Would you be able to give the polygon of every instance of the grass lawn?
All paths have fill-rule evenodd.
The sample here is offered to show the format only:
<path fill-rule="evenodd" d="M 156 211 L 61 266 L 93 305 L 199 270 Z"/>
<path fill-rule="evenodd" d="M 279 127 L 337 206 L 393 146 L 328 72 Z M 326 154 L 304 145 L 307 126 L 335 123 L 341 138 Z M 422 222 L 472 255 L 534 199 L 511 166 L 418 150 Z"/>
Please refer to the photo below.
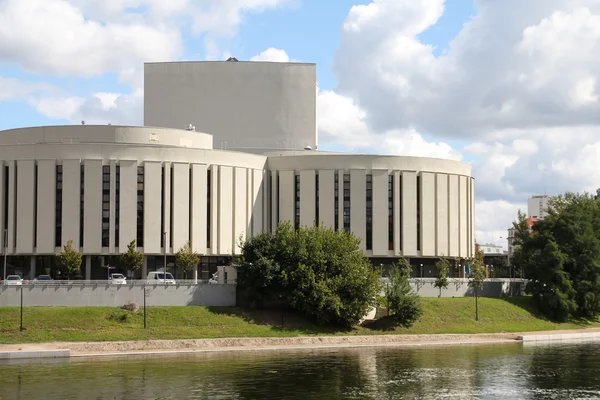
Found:
<path fill-rule="evenodd" d="M 0 343 L 26 343 L 60 341 L 97 341 L 239 337 L 275 337 L 313 335 L 423 334 L 452 333 L 484 333 L 534 331 L 561 329 L 573 329 L 600 326 L 599 322 L 579 321 L 568 323 L 555 323 L 536 317 L 531 311 L 529 297 L 500 299 L 479 298 L 479 321 L 475 321 L 475 302 L 473 298 L 423 298 L 424 316 L 411 328 L 389 328 L 384 320 L 377 321 L 368 327 L 359 327 L 349 330 L 343 330 L 315 325 L 292 313 L 284 313 L 282 326 L 282 314 L 278 311 L 261 311 L 222 307 L 147 307 L 147 323 L 148 329 L 144 329 L 143 309 L 137 314 L 110 307 L 25 307 L 23 315 L 24 332 L 19 331 L 20 308 L 16 307 L 0 307 Z"/>

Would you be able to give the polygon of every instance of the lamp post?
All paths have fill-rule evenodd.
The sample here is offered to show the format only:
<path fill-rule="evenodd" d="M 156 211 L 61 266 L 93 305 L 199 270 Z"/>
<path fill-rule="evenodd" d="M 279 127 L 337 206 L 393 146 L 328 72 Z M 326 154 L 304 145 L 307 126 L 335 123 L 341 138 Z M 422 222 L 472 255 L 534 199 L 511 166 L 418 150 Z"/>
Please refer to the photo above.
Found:
<path fill-rule="evenodd" d="M 421 278 L 423 278 L 424 277 L 423 272 L 423 264 L 420 264 L 421 272 Z"/>

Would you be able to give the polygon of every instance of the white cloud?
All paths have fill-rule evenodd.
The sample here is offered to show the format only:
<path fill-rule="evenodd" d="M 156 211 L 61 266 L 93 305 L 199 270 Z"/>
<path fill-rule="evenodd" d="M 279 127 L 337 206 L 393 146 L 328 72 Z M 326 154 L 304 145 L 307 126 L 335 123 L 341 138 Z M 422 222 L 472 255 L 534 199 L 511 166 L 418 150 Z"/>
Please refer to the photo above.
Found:
<path fill-rule="evenodd" d="M 318 116 L 320 148 L 327 147 L 342 146 L 349 151 L 371 153 L 430 157 L 460 160 L 462 158 L 461 154 L 446 143 L 427 142 L 419 132 L 413 128 L 391 130 L 379 133 L 371 131 L 367 123 L 367 113 L 355 104 L 351 98 L 342 96 L 332 91 L 323 91 L 318 94 Z"/>
<path fill-rule="evenodd" d="M 475 238 L 479 244 L 488 243 L 492 243 L 501 245 L 507 249 L 507 229 L 512 226 L 512 222 L 516 220 L 517 214 L 519 210 L 527 212 L 527 203 L 512 203 L 502 200 L 484 201 L 476 202 L 475 207 Z"/>
<path fill-rule="evenodd" d="M 88 77 L 101 75 L 107 72 L 118 72 L 129 69 L 133 66 L 140 66 L 146 61 L 161 61 L 175 59 L 181 55 L 182 44 L 179 31 L 162 24 L 147 24 L 143 21 L 109 22 L 88 19 L 82 11 L 65 0 L 4 0 L 0 5 L 0 60 L 19 64 L 24 70 L 52 74 Z"/>
<path fill-rule="evenodd" d="M 0 76 L 0 101 L 5 101 L 10 100 L 21 99 L 35 93 L 47 92 L 57 89 L 54 86 L 43 83 L 36 83 L 24 82 L 20 80 L 12 78 L 8 78 Z"/>
<path fill-rule="evenodd" d="M 251 61 L 259 61 L 282 62 L 289 62 L 290 60 L 289 56 L 285 50 L 278 49 L 274 48 L 270 48 L 253 57 L 252 56 Z"/>

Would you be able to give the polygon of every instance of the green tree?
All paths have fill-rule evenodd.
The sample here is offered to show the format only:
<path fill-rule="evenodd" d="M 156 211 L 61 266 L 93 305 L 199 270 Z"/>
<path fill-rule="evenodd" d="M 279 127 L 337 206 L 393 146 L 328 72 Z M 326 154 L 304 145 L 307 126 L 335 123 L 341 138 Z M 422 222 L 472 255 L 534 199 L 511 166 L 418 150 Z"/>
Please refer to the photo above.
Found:
<path fill-rule="evenodd" d="M 119 258 L 120 263 L 128 270 L 132 271 L 136 271 L 141 267 L 143 263 L 144 257 L 141 252 L 137 251 L 136 245 L 136 241 L 134 240 L 128 244 L 127 248 L 127 252 L 121 254 Z"/>
<path fill-rule="evenodd" d="M 376 304 L 376 297 L 380 289 L 379 281 L 380 275 L 365 257 L 359 246 L 360 240 L 348 233 L 319 227 L 302 227 L 296 230 L 289 223 L 285 222 L 280 224 L 275 232 L 261 234 L 240 243 L 242 256 L 239 261 L 237 282 L 240 295 L 249 305 L 262 307 L 276 304 L 294 309 L 306 316 L 321 323 L 349 327 L 359 322 Z"/>
<path fill-rule="evenodd" d="M 73 241 L 69 240 L 63 248 L 63 250 L 60 254 L 56 255 L 58 267 L 66 273 L 68 278 L 70 279 L 71 274 L 80 270 L 82 261 L 82 255 L 76 251 L 73 247 Z"/>
<path fill-rule="evenodd" d="M 441 297 L 442 289 L 447 289 L 449 285 L 449 281 L 448 277 L 450 268 L 450 264 L 448 260 L 443 256 L 435 263 L 436 273 L 436 279 L 433 287 L 439 288 L 439 297 Z"/>
<path fill-rule="evenodd" d="M 469 277 L 469 286 L 474 289 L 475 294 L 476 306 L 476 321 L 478 321 L 478 291 L 484 288 L 486 274 L 482 264 L 484 255 L 483 251 L 477 248 L 475 256 L 471 263 L 471 271 Z"/>
<path fill-rule="evenodd" d="M 419 297 L 411 288 L 409 281 L 412 268 L 408 261 L 404 258 L 400 258 L 397 264 L 393 265 L 389 272 L 389 282 L 385 290 L 387 306 L 393 318 L 400 324 L 406 327 L 410 327 L 419 319 L 423 312 Z"/>
<path fill-rule="evenodd" d="M 550 318 L 562 321 L 575 317 L 594 318 L 600 316 L 600 200 L 597 195 L 567 193 L 549 202 L 548 216 L 532 225 L 531 232 L 527 229 L 524 215 L 520 214 L 514 224 L 517 231 L 518 244 L 513 259 L 514 264 L 524 270 L 528 279 L 527 290 L 532 296 L 532 300 L 538 311 Z"/>
<path fill-rule="evenodd" d="M 177 267 L 183 272 L 185 277 L 190 269 L 191 269 L 200 262 L 200 258 L 199 254 L 193 251 L 191 247 L 189 240 L 176 254 L 175 263 Z"/>

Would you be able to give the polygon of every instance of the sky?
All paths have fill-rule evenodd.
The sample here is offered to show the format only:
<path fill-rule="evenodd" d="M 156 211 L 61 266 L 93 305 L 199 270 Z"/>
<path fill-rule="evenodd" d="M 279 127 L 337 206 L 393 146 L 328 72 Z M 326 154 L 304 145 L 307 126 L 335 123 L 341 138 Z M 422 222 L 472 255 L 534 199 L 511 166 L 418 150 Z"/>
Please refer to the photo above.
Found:
<path fill-rule="evenodd" d="M 154 61 L 199 60 L 224 60 L 233 55 L 240 60 L 316 62 L 318 79 L 319 149 L 453 159 L 470 163 L 476 182 L 476 241 L 506 245 L 506 231 L 530 195 L 590 191 L 600 187 L 600 85 L 600 0 L 146 0 L 0 0 L 0 130 L 28 126 L 88 123 L 143 125 L 143 63 Z"/>

